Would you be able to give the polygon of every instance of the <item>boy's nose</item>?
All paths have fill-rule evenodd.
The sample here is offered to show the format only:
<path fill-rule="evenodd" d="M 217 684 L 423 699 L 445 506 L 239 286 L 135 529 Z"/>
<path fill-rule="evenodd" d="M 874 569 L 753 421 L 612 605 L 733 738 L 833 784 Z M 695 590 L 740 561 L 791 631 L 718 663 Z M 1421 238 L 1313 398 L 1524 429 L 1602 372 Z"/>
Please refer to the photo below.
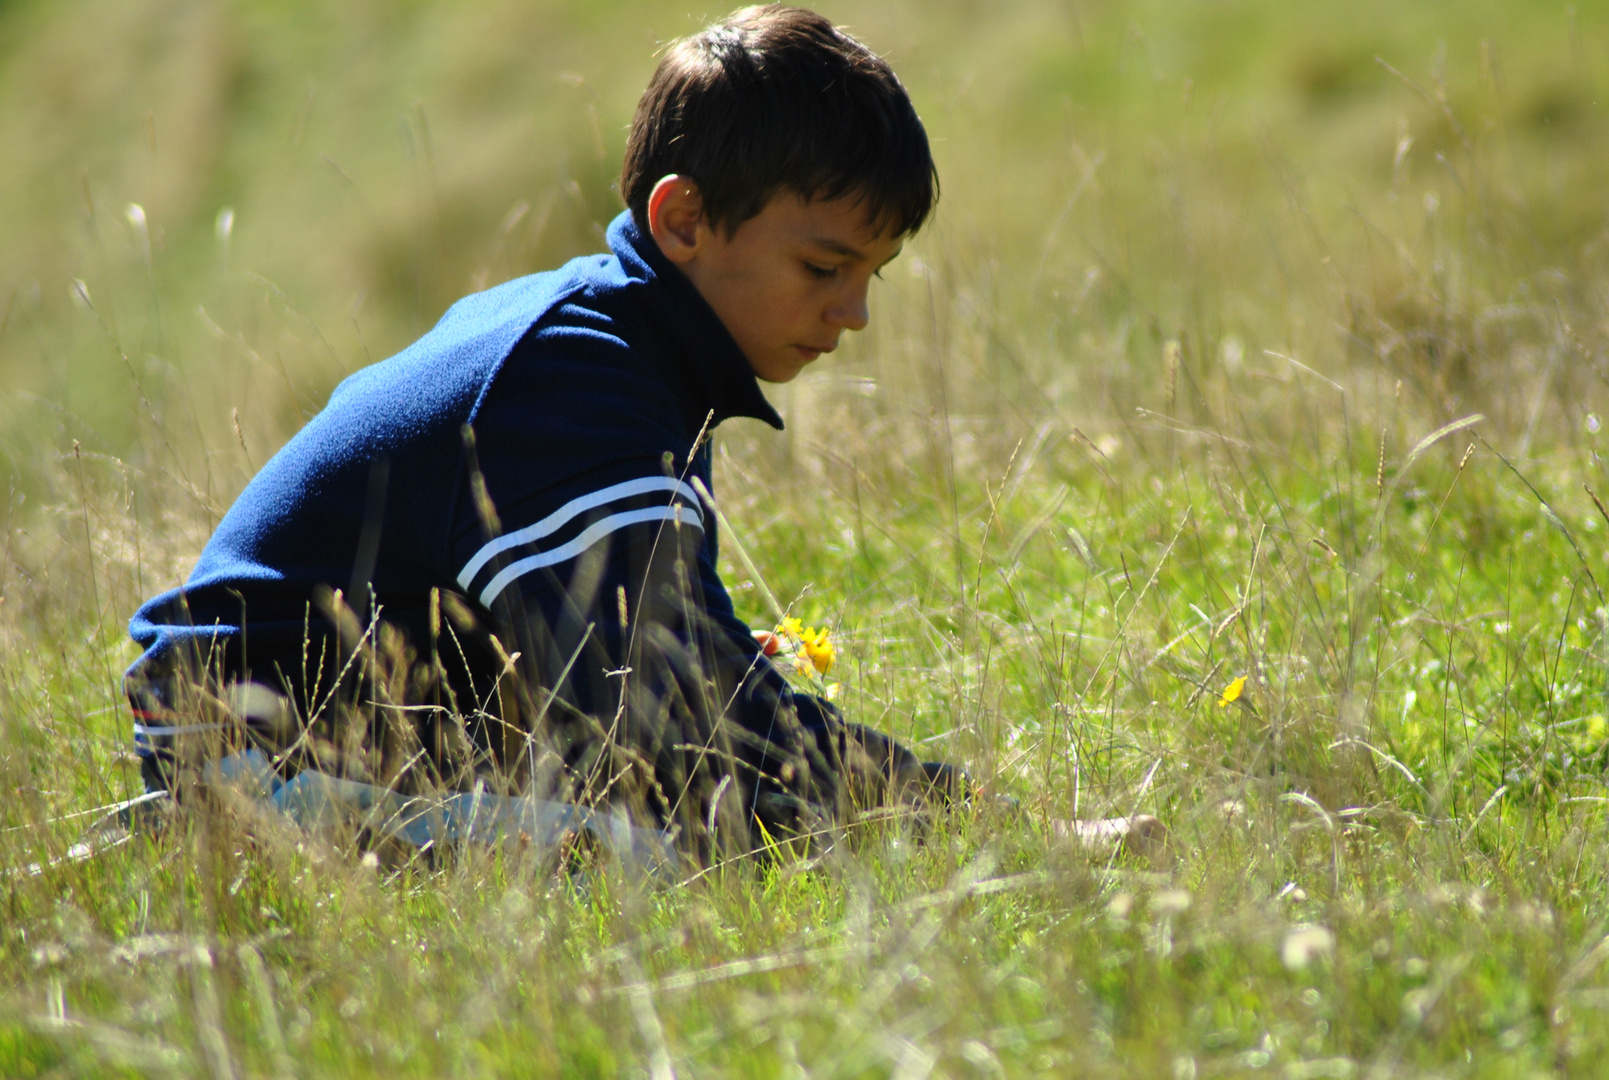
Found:
<path fill-rule="evenodd" d="M 843 297 L 839 301 L 829 312 L 830 321 L 843 328 L 853 331 L 863 330 L 869 323 L 868 289 L 860 288 Z"/>

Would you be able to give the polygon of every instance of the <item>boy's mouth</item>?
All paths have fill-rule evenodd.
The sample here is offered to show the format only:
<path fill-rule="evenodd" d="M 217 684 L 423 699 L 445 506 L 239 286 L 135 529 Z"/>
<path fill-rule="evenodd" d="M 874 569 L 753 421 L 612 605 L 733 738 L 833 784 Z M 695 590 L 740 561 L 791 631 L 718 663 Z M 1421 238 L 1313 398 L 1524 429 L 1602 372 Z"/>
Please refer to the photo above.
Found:
<path fill-rule="evenodd" d="M 823 347 L 799 345 L 794 346 L 795 351 L 807 362 L 813 361 L 821 355 L 835 350 L 836 344 Z"/>

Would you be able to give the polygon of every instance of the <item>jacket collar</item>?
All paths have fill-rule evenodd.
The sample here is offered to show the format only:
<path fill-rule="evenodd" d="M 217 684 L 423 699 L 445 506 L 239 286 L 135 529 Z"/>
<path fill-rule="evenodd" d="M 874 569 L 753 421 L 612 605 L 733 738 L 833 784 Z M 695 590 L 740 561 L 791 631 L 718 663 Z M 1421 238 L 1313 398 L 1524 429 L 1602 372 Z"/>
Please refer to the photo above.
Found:
<path fill-rule="evenodd" d="M 723 323 L 685 275 L 665 257 L 652 237 L 639 230 L 630 211 L 624 211 L 608 226 L 608 244 L 628 277 L 644 287 L 634 290 L 665 347 L 668 377 L 690 434 L 696 434 L 713 410 L 712 427 L 733 416 L 760 419 L 781 431 L 783 420 L 763 394 L 747 360 Z"/>

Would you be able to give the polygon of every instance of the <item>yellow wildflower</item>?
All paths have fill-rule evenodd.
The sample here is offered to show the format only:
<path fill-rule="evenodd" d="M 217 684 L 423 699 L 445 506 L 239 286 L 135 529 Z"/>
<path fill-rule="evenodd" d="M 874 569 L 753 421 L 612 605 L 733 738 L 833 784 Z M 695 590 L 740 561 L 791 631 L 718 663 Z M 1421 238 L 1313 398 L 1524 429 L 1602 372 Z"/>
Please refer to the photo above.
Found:
<path fill-rule="evenodd" d="M 1247 678 L 1246 676 L 1240 676 L 1233 680 L 1223 691 L 1218 703 L 1220 708 L 1226 707 L 1240 699 L 1243 693 Z"/>
<path fill-rule="evenodd" d="M 801 676 L 808 677 L 818 674 L 824 676 L 830 671 L 836 659 L 836 650 L 830 640 L 828 631 L 804 625 L 800 619 L 789 617 L 784 619 L 777 625 L 775 633 L 778 638 L 786 640 L 795 661 L 795 668 Z"/>
<path fill-rule="evenodd" d="M 801 637 L 803 651 L 814 667 L 821 675 L 825 675 L 831 670 L 836 658 L 836 650 L 828 638 L 827 629 L 816 631 L 812 628 L 807 628 Z"/>

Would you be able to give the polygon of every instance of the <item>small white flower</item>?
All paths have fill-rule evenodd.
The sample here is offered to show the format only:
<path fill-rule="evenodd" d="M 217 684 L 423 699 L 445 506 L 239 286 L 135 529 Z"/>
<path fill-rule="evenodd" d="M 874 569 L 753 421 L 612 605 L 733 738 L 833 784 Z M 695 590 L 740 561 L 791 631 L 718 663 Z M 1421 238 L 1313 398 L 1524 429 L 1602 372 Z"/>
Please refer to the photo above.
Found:
<path fill-rule="evenodd" d="M 1285 936 L 1282 947 L 1282 961 L 1287 968 L 1294 971 L 1304 969 L 1315 960 L 1327 957 L 1334 952 L 1334 935 L 1329 929 L 1318 925 L 1300 925 L 1292 928 Z"/>
<path fill-rule="evenodd" d="M 1170 915 L 1180 913 L 1188 909 L 1192 902 L 1192 896 L 1188 891 L 1181 889 L 1170 889 L 1157 892 L 1150 899 L 1150 909 L 1154 914 L 1163 915 Z"/>

